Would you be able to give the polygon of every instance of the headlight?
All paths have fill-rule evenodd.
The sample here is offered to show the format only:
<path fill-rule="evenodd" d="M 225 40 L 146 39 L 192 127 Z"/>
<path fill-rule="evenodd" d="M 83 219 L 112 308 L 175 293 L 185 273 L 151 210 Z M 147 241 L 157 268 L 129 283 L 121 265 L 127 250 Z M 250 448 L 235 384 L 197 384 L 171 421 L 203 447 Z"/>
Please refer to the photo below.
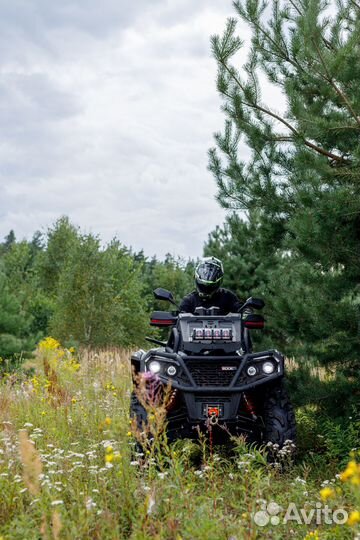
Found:
<path fill-rule="evenodd" d="M 264 364 L 262 364 L 262 371 L 266 374 L 270 374 L 274 372 L 275 368 L 274 364 L 272 362 L 268 361 L 269 362 L 264 362 Z"/>
<path fill-rule="evenodd" d="M 160 372 L 161 370 L 161 365 L 158 361 L 154 360 L 152 361 L 150 361 L 148 365 L 148 368 L 151 373 L 156 374 Z"/>
<path fill-rule="evenodd" d="M 176 375 L 177 371 L 176 367 L 172 365 L 170 365 L 167 369 L 166 371 L 169 376 L 173 376 Z"/>
<path fill-rule="evenodd" d="M 247 369 L 247 373 L 249 376 L 253 376 L 256 375 L 257 371 L 255 367 L 253 366 L 249 366 Z"/>

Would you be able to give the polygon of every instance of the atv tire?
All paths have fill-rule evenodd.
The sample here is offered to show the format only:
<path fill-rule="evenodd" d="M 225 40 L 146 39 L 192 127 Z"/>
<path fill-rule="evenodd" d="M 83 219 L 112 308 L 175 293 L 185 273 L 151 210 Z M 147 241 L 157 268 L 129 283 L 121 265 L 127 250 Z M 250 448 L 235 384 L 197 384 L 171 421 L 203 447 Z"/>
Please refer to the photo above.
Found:
<path fill-rule="evenodd" d="M 280 449 L 284 446 L 285 441 L 289 440 L 295 444 L 296 440 L 296 429 L 295 416 L 293 408 L 286 390 L 281 382 L 270 387 L 265 396 L 263 413 L 264 429 L 264 442 L 278 445 Z"/>
<path fill-rule="evenodd" d="M 141 432 L 144 428 L 144 424 L 145 426 L 147 422 L 147 413 L 145 409 L 139 400 L 134 391 L 131 393 L 130 404 L 130 418 L 136 418 L 137 427 Z"/>

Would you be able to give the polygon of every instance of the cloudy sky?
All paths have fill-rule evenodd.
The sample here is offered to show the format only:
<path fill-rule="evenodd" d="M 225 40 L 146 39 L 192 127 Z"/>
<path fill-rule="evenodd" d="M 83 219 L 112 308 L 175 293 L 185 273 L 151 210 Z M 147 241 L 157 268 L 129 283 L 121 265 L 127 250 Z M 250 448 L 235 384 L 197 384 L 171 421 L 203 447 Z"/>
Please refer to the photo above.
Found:
<path fill-rule="evenodd" d="M 0 122 L 0 236 L 4 237 L 13 228 L 18 238 L 31 236 L 36 229 L 45 230 L 61 215 L 67 215 L 85 231 L 98 233 L 105 242 L 116 235 L 124 244 L 161 257 L 167 252 L 187 257 L 200 255 L 209 231 L 222 222 L 225 214 L 215 201 L 216 185 L 207 168 L 207 150 L 212 144 L 212 133 L 222 128 L 224 119 L 215 86 L 216 65 L 210 54 L 209 36 L 222 30 L 227 17 L 233 15 L 231 0 L 34 0 L 0 0 Z"/>

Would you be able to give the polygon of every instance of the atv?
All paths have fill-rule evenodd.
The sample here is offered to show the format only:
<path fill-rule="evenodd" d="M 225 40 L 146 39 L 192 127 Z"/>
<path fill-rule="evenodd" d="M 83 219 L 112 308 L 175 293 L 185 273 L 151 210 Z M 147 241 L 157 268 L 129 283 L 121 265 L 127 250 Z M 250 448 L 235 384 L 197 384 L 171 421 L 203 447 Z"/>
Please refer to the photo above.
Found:
<path fill-rule="evenodd" d="M 148 410 L 147 404 L 161 403 L 162 396 L 167 395 L 166 408 L 166 431 L 169 442 L 179 438 L 196 438 L 200 430 L 211 430 L 219 442 L 225 442 L 232 435 L 244 435 L 249 442 L 270 443 L 281 448 L 287 440 L 295 442 L 295 418 L 292 405 L 283 384 L 284 370 L 284 356 L 276 350 L 253 352 L 250 331 L 264 328 L 264 317 L 252 311 L 264 308 L 263 300 L 251 297 L 242 305 L 238 313 L 218 315 L 219 308 L 215 307 L 208 309 L 201 307 L 193 314 L 176 311 L 156 311 L 152 313 L 150 325 L 170 329 L 167 342 L 152 338 L 145 339 L 160 346 L 146 351 L 140 350 L 131 356 L 134 388 L 131 397 L 130 414 L 141 430 L 147 425 Z M 178 308 L 171 292 L 158 287 L 154 292 L 155 299 L 168 301 Z M 145 399 L 143 391 L 140 398 L 139 386 L 145 387 Z"/>

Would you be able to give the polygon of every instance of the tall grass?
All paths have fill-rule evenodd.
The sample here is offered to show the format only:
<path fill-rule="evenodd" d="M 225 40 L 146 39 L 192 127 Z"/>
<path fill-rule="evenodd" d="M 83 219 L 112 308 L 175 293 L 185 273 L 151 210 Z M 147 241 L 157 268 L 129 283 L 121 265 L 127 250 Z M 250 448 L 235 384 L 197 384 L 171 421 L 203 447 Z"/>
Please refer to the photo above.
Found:
<path fill-rule="evenodd" d="M 120 350 L 94 351 L 85 350 L 78 354 L 64 349 L 53 340 L 38 348 L 31 375 L 24 372 L 4 376 L 0 384 L 0 539 L 59 539 L 193 539 L 234 540 L 262 538 L 317 538 L 337 539 L 352 538 L 358 526 L 355 513 L 351 525 L 337 525 L 292 523 L 261 526 L 254 522 L 253 515 L 272 501 L 285 509 L 291 500 L 301 508 L 327 502 L 335 507 L 342 506 L 353 512 L 359 503 L 356 484 L 345 483 L 335 476 L 341 467 L 335 458 L 330 464 L 320 444 L 317 449 L 318 459 L 302 458 L 291 468 L 282 473 L 267 463 L 264 450 L 248 446 L 243 438 L 235 439 L 233 451 L 215 447 L 211 453 L 206 436 L 201 436 L 198 442 L 181 441 L 169 446 L 162 424 L 163 418 L 154 411 L 152 419 L 155 443 L 141 452 L 137 452 L 136 429 L 129 417 L 129 403 L 131 388 L 129 352 Z M 319 492 L 327 486 L 331 492 Z"/>

